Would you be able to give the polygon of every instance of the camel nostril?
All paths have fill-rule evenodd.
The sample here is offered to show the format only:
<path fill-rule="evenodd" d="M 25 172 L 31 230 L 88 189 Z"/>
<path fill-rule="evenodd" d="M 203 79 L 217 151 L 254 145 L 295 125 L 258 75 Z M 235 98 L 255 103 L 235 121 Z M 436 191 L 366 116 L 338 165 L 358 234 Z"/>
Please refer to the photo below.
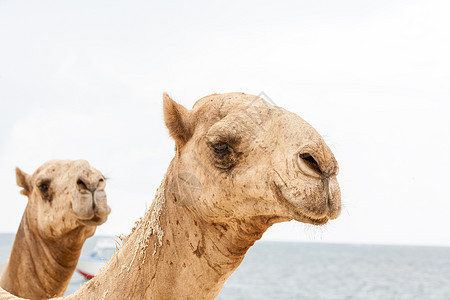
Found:
<path fill-rule="evenodd" d="M 313 156 L 308 153 L 303 153 L 299 155 L 300 157 L 307 166 L 317 172 L 321 174 L 323 174 L 323 173 L 320 168 L 318 163 L 317 162 L 313 157 Z"/>
<path fill-rule="evenodd" d="M 77 180 L 77 184 L 80 189 L 84 189 L 88 190 L 87 186 L 83 180 L 79 179 Z"/>

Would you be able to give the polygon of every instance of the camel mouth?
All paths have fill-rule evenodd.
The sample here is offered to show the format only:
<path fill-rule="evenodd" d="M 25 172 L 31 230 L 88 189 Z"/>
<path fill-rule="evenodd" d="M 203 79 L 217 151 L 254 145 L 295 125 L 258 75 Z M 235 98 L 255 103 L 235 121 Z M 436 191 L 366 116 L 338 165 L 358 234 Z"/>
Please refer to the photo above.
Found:
<path fill-rule="evenodd" d="M 285 198 L 277 184 L 273 181 L 270 185 L 275 198 L 280 204 L 293 214 L 293 219 L 297 221 L 314 225 L 323 225 L 327 223 L 329 219 L 328 217 L 317 218 L 313 216 L 307 214 L 301 211 L 294 205 L 290 201 Z"/>
<path fill-rule="evenodd" d="M 108 217 L 102 217 L 95 215 L 92 218 L 88 219 L 82 219 L 78 218 L 78 222 L 84 225 L 89 226 L 97 226 L 101 225 L 106 222 L 107 218 Z"/>

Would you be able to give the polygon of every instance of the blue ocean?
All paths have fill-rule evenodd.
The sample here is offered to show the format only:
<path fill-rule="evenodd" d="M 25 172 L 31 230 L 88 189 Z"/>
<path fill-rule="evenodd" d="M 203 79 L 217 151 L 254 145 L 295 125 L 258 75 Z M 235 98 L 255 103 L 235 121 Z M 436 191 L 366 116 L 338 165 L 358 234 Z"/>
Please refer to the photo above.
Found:
<path fill-rule="evenodd" d="M 241 265 L 226 283 L 217 299 L 223 300 L 232 299 L 278 299 L 325 300 L 357 299 L 366 300 L 404 300 L 408 299 L 427 300 L 450 300 L 450 247 L 442 247 L 363 245 L 285 242 L 271 242 L 259 241 L 252 247 Z M 0 270 L 6 262 L 14 239 L 14 234 L 0 234 Z M 86 281 L 75 272 L 66 294 L 70 294 L 77 290 Z M 82 254 L 89 255 L 100 236 L 87 239 Z"/>

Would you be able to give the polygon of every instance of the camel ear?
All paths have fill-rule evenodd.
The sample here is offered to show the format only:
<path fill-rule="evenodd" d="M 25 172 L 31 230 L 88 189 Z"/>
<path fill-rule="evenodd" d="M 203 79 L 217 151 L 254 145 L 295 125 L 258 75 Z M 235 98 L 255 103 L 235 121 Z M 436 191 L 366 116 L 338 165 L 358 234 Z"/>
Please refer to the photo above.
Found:
<path fill-rule="evenodd" d="M 191 138 L 193 129 L 191 125 L 190 118 L 190 112 L 186 108 L 172 100 L 168 94 L 164 92 L 163 97 L 163 102 L 164 120 L 170 134 L 174 139 L 176 143 L 177 148 L 180 148 L 185 145 L 190 138 Z"/>
<path fill-rule="evenodd" d="M 20 193 L 26 196 L 29 196 L 31 193 L 30 175 L 22 171 L 17 167 L 16 170 L 16 182 L 18 186 L 23 188 Z"/>

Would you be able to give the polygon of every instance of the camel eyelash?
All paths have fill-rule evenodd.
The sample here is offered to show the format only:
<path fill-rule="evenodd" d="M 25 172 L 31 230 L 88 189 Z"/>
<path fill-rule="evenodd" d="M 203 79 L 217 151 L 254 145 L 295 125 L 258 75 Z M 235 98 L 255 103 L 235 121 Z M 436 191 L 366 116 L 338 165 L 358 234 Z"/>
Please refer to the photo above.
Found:
<path fill-rule="evenodd" d="M 233 149 L 239 145 L 241 141 L 241 138 L 234 135 L 218 134 L 220 135 L 217 135 L 207 136 L 208 144 L 209 146 L 217 144 L 226 144 L 231 148 Z"/>
<path fill-rule="evenodd" d="M 227 143 L 221 142 L 218 142 L 214 143 L 209 143 L 209 147 L 217 154 L 225 154 L 234 152 L 233 148 L 229 145 Z"/>

